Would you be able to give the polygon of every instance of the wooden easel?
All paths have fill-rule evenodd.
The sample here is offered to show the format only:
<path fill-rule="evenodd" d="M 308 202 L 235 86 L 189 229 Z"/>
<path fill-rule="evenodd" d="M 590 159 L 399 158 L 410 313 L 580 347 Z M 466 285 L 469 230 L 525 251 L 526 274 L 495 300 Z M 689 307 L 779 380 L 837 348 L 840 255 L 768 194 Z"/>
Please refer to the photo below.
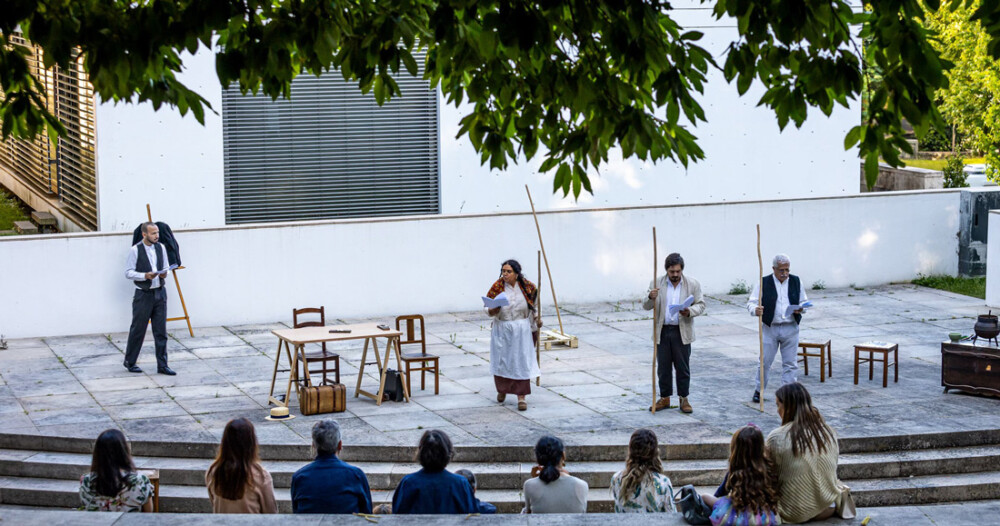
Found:
<path fill-rule="evenodd" d="M 539 241 L 541 255 L 543 259 L 548 277 L 559 327 L 559 331 L 551 330 L 539 330 L 539 340 L 540 348 L 550 351 L 553 345 L 560 345 L 571 348 L 578 348 L 579 343 L 576 336 L 569 335 L 564 332 L 558 301 L 555 290 L 550 268 L 548 262 L 537 216 L 528 185 L 525 185 L 525 187 L 534 220 Z M 541 280 L 541 272 L 539 272 L 539 283 Z"/>
<path fill-rule="evenodd" d="M 182 320 L 186 321 L 190 336 L 194 337 L 191 323 L 179 282 L 176 271 L 185 268 L 184 266 L 179 266 L 175 269 L 171 270 L 172 275 L 182 307 L 184 314 L 183 316 L 175 317 L 166 319 L 167 322 L 174 321 L 178 321 Z M 150 205 L 147 202 L 146 206 L 148 222 L 153 222 L 152 218 Z"/>

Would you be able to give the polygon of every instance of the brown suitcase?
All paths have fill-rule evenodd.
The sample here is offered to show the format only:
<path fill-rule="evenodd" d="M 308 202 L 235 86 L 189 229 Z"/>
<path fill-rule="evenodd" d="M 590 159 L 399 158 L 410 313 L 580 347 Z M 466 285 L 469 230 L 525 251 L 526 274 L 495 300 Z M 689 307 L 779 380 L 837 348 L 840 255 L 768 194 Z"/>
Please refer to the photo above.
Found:
<path fill-rule="evenodd" d="M 323 385 L 306 387 L 301 390 L 300 405 L 301 414 L 308 415 L 341 412 L 345 411 L 346 407 L 346 388 L 344 384 L 335 384 L 331 385 Z"/>

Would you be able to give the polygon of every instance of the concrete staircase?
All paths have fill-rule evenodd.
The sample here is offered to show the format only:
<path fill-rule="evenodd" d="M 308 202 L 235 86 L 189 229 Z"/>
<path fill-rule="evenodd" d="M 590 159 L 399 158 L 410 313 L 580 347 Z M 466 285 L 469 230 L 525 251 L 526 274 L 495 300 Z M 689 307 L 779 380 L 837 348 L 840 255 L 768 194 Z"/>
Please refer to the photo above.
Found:
<path fill-rule="evenodd" d="M 840 478 L 850 485 L 859 507 L 893 506 L 993 499 L 1000 499 L 1000 430 L 990 430 L 841 440 Z M 0 435 L 0 504 L 70 508 L 79 506 L 78 478 L 89 469 L 91 442 L 79 439 Z M 209 512 L 210 508 L 203 477 L 217 445 L 139 442 L 132 444 L 139 469 L 159 469 L 161 478 L 160 505 L 163 512 Z M 478 475 L 480 499 L 494 503 L 502 513 L 518 513 L 521 507 L 520 490 L 533 465 L 530 447 L 459 447 L 449 470 L 468 468 Z M 726 470 L 725 444 L 672 445 L 665 448 L 665 469 L 676 488 L 690 483 L 706 492 L 713 491 Z M 391 502 L 392 492 L 402 477 L 420 468 L 411 462 L 414 450 L 408 447 L 357 446 L 345 450 L 342 457 L 367 473 L 375 502 Z M 589 512 L 610 512 L 612 503 L 608 489 L 611 476 L 624 466 L 625 446 L 581 446 L 568 448 L 570 472 L 590 483 Z M 299 445 L 264 445 L 261 452 L 265 466 L 273 476 L 279 508 L 290 513 L 289 487 L 292 474 L 309 460 L 309 448 Z"/>

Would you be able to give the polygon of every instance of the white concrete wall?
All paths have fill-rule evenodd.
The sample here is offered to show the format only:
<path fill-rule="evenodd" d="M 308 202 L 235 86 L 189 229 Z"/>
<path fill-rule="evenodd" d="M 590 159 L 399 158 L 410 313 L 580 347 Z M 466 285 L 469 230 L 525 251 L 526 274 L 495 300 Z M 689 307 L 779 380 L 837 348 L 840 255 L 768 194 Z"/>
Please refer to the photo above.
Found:
<path fill-rule="evenodd" d="M 986 304 L 987 306 L 1000 308 L 1000 210 L 991 210 L 989 213 L 987 253 L 986 296 Z"/>
<path fill-rule="evenodd" d="M 725 293 L 736 279 L 754 280 L 757 272 L 754 225 L 760 222 L 765 265 L 777 251 L 790 254 L 793 271 L 809 285 L 822 278 L 828 286 L 867 285 L 912 279 L 919 274 L 956 274 L 959 193 L 956 189 L 800 200 L 546 212 L 538 216 L 561 303 L 639 298 L 651 278 L 651 226 L 657 226 L 660 258 L 674 250 L 686 257 L 687 274 L 700 280 L 706 293 Z M 429 216 L 408 219 L 356 220 L 177 230 L 186 269 L 180 273 L 185 296 L 196 327 L 288 320 L 293 307 L 325 305 L 330 318 L 472 310 L 498 275 L 501 260 L 518 257 L 530 279 L 536 280 L 537 237 L 530 213 L 467 216 Z M 130 240 L 127 234 L 92 233 L 0 238 L 0 334 L 16 337 L 127 331 L 132 285 L 124 279 L 124 261 Z M 171 287 L 171 316 L 179 312 L 176 295 Z M 545 304 L 551 305 L 547 284 L 543 286 Z"/>
<path fill-rule="evenodd" d="M 712 70 L 700 101 L 709 120 L 693 130 L 707 158 L 686 168 L 668 160 L 655 165 L 635 159 L 622 160 L 619 152 L 612 152 L 610 162 L 600 173 L 591 173 L 595 195 L 586 194 L 578 201 L 552 194 L 552 174 L 538 174 L 542 156 L 515 164 L 502 174 L 482 166 L 467 137 L 456 139 L 460 119 L 469 111 L 467 107 L 454 108 L 441 100 L 440 125 L 442 214 L 475 214 L 528 211 L 524 185 L 530 185 L 538 210 L 678 204 L 857 194 L 857 150 L 844 151 L 841 145 L 846 132 L 860 121 L 860 106 L 854 102 L 849 109 L 838 107 L 830 118 L 813 109 L 802 130 L 790 125 L 780 133 L 773 112 L 756 106 L 762 90 L 755 87 L 742 98 L 718 71 Z M 223 146 L 220 115 L 208 114 L 203 128 L 190 116 L 181 119 L 172 108 L 154 112 L 149 105 L 102 105 L 98 108 L 98 161 L 100 229 L 104 231 L 131 230 L 144 216 L 143 203 L 150 202 L 157 218 L 178 228 L 224 225 Z M 697 2 L 682 2 L 675 14 L 680 24 L 706 33 L 701 45 L 722 61 L 725 47 L 736 37 L 734 28 L 715 21 L 709 8 Z M 204 48 L 195 57 L 185 57 L 185 80 L 221 113 L 221 88 L 215 75 L 214 56 Z"/>
<path fill-rule="evenodd" d="M 97 164 L 99 229 L 104 232 L 130 230 L 146 219 L 145 203 L 150 203 L 155 220 L 167 221 L 173 228 L 216 226 L 224 225 L 223 152 L 221 86 L 215 74 L 214 54 L 203 47 L 196 55 L 183 54 L 186 71 L 177 78 L 207 99 L 216 113 L 207 110 L 203 127 L 190 112 L 183 118 L 175 108 L 164 106 L 156 112 L 150 104 L 122 104 L 102 103 L 97 106 Z"/>

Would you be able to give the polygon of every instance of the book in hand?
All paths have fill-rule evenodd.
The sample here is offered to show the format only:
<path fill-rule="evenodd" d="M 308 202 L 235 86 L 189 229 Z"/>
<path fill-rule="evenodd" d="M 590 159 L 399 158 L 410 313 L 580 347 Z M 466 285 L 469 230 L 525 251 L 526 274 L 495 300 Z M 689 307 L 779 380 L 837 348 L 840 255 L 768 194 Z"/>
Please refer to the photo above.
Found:
<path fill-rule="evenodd" d="M 786 308 L 785 317 L 791 317 L 794 312 L 800 310 L 804 311 L 807 309 L 812 307 L 813 305 L 811 301 L 806 301 L 799 305 L 790 305 Z"/>
<path fill-rule="evenodd" d="M 688 308 L 693 304 L 694 300 L 693 295 L 689 295 L 687 299 L 685 299 L 683 303 L 676 305 L 669 305 L 668 308 L 669 315 L 671 318 L 681 311 Z"/>
<path fill-rule="evenodd" d="M 164 275 L 168 272 L 176 269 L 180 266 L 176 264 L 171 264 L 168 268 L 161 270 L 157 270 L 157 272 L 156 273 L 160 275 Z"/>
<path fill-rule="evenodd" d="M 489 309 L 498 308 L 509 305 L 509 301 L 505 293 L 502 292 L 494 298 L 490 298 L 486 296 L 483 296 L 482 299 L 485 307 Z"/>

